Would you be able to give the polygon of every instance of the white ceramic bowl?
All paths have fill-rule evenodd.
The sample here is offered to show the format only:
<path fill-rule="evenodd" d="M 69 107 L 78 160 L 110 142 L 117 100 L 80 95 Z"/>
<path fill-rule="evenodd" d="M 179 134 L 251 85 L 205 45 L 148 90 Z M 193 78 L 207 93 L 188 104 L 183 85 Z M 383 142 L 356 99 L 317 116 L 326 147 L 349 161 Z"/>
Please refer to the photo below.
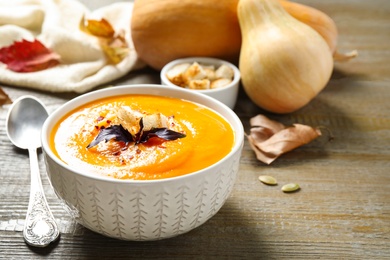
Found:
<path fill-rule="evenodd" d="M 178 88 L 169 88 L 159 85 L 130 85 L 100 90 L 82 95 L 68 102 L 51 114 L 44 124 L 41 137 L 44 156 L 48 176 L 51 184 L 67 210 L 76 221 L 91 230 L 106 236 L 126 240 L 156 240 L 175 236 L 189 231 L 199 226 L 215 215 L 225 202 L 232 190 L 239 167 L 239 163 L 244 139 L 244 133 L 242 123 L 234 112 L 220 102 L 207 96 L 189 90 Z M 142 181 L 122 180 L 94 175 L 69 166 L 60 160 L 49 147 L 50 134 L 57 121 L 74 109 L 88 102 L 105 97 L 125 94 L 147 94 L 167 96 L 184 99 L 203 104 L 222 115 L 231 125 L 235 133 L 235 141 L 234 146 L 230 153 L 221 160 L 213 165 L 202 170 L 178 177 L 158 180 Z"/>
<path fill-rule="evenodd" d="M 239 70 L 236 66 L 229 62 L 219 59 L 215 58 L 203 57 L 189 57 L 175 60 L 170 62 L 164 66 L 160 73 L 161 84 L 168 86 L 175 87 L 179 87 L 171 82 L 166 75 L 168 71 L 176 65 L 184 63 L 190 63 L 197 62 L 202 64 L 213 65 L 216 67 L 218 67 L 224 64 L 232 68 L 234 72 L 234 76 L 233 81 L 228 85 L 217 89 L 195 90 L 191 90 L 200 93 L 207 95 L 216 99 L 227 105 L 229 108 L 233 109 L 236 103 L 241 75 Z"/>

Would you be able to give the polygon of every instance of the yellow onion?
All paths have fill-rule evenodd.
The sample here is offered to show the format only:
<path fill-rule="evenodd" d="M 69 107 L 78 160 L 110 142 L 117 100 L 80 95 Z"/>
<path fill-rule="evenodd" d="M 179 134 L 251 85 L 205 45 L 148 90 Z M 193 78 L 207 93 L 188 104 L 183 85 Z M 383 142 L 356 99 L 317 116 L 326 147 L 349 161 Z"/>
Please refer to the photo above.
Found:
<path fill-rule="evenodd" d="M 244 89 L 253 102 L 264 109 L 276 113 L 287 113 L 292 112 L 308 104 L 326 85 L 331 75 L 333 68 L 332 52 L 327 43 L 314 29 L 292 17 L 281 5 L 278 0 L 240 0 L 238 4 L 238 17 L 242 35 L 242 43 L 239 64 L 242 82 Z"/>
<path fill-rule="evenodd" d="M 319 33 L 324 39 L 327 43 L 333 55 L 334 61 L 346 61 L 357 56 L 357 51 L 355 50 L 351 51 L 347 53 L 342 53 L 338 52 L 337 48 L 338 34 L 338 30 L 336 25 L 333 19 L 323 12 L 315 8 L 294 2 L 286 0 L 279 0 L 285 10 L 292 16 L 298 20 L 308 25 Z"/>

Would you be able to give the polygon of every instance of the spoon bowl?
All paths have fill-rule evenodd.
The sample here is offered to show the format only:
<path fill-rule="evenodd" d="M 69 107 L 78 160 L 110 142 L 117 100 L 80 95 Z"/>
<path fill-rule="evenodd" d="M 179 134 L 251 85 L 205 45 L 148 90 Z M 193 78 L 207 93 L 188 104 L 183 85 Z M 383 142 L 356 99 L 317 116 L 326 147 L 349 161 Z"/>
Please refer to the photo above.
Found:
<path fill-rule="evenodd" d="M 48 116 L 48 112 L 40 101 L 33 97 L 28 96 L 24 96 L 16 100 L 15 101 L 9 111 L 7 119 L 7 133 L 8 137 L 13 144 L 19 148 L 24 149 L 34 148 L 36 149 L 41 147 L 40 136 L 41 128 L 44 122 Z"/>
<path fill-rule="evenodd" d="M 19 148 L 28 150 L 30 159 L 31 177 L 30 197 L 29 202 L 26 219 L 24 226 L 23 235 L 26 243 L 32 246 L 43 247 L 48 245 L 59 237 L 59 230 L 45 198 L 40 177 L 37 153 L 37 149 L 41 147 L 40 135 L 42 126 L 48 116 L 48 113 L 44 105 L 36 98 L 32 96 L 22 96 L 13 102 L 9 110 L 6 121 L 6 128 L 7 134 L 11 142 Z"/>

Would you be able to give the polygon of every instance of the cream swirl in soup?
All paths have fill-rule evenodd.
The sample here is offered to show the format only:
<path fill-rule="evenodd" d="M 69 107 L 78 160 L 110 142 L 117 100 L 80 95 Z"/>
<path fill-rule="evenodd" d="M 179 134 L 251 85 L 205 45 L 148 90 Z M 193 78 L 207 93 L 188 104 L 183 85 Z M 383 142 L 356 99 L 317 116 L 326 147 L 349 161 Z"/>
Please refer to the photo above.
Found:
<path fill-rule="evenodd" d="M 123 95 L 98 100 L 87 104 L 76 109 L 61 119 L 54 129 L 51 138 L 51 147 L 54 152 L 63 162 L 83 172 L 109 176 L 121 179 L 148 180 L 167 178 L 183 175 L 200 170 L 217 162 L 229 153 L 233 146 L 235 136 L 232 128 L 224 118 L 209 108 L 189 101 L 174 98 L 148 95 Z"/>

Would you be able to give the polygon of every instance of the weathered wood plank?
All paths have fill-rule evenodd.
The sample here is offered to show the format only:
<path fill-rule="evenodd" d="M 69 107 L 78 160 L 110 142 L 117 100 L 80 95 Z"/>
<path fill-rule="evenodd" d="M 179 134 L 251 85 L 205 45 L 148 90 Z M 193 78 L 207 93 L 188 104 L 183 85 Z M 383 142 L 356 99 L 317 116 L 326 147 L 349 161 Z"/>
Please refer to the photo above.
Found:
<path fill-rule="evenodd" d="M 357 58 L 345 63 L 337 63 L 329 84 L 309 105 L 298 111 L 287 115 L 278 115 L 267 113 L 254 105 L 242 91 L 235 111 L 241 119 L 247 132 L 249 128 L 249 119 L 256 114 L 262 113 L 285 124 L 298 123 L 327 127 L 335 139 L 331 142 L 327 142 L 327 135 L 309 144 L 282 156 L 271 165 L 265 165 L 257 161 L 247 142 L 244 147 L 239 175 L 231 196 L 218 214 L 202 226 L 188 233 L 172 239 L 150 242 L 129 242 L 110 239 L 94 233 L 74 222 L 61 206 L 47 180 L 42 156 L 39 157 L 44 187 L 49 203 L 62 232 L 61 240 L 47 248 L 37 249 L 28 247 L 23 241 L 22 230 L 28 201 L 29 175 L 28 154 L 14 148 L 6 136 L 5 121 L 8 106 L 0 107 L 0 259 L 87 259 L 91 258 L 108 259 L 154 258 L 179 259 L 383 259 L 389 259 L 390 251 L 390 88 L 390 15 L 390 2 L 386 0 L 363 1 L 357 0 L 336 1 L 308 0 L 298 0 L 326 12 L 335 20 L 339 30 L 339 50 L 344 51 L 356 49 L 360 52 Z M 15 87 L 1 86 L 13 100 L 23 94 L 34 95 L 43 100 L 50 112 L 77 94 L 70 93 L 53 94 Z M 159 83 L 159 74 L 149 68 L 128 75 L 112 84 Z M 282 185 L 289 182 L 298 182 L 302 190 L 292 194 L 284 194 L 280 189 Z M 267 186 L 257 181 L 260 174 L 272 175 L 278 179 L 279 186 Z M 94 8 L 113 2 L 108 0 L 82 1 Z"/>

